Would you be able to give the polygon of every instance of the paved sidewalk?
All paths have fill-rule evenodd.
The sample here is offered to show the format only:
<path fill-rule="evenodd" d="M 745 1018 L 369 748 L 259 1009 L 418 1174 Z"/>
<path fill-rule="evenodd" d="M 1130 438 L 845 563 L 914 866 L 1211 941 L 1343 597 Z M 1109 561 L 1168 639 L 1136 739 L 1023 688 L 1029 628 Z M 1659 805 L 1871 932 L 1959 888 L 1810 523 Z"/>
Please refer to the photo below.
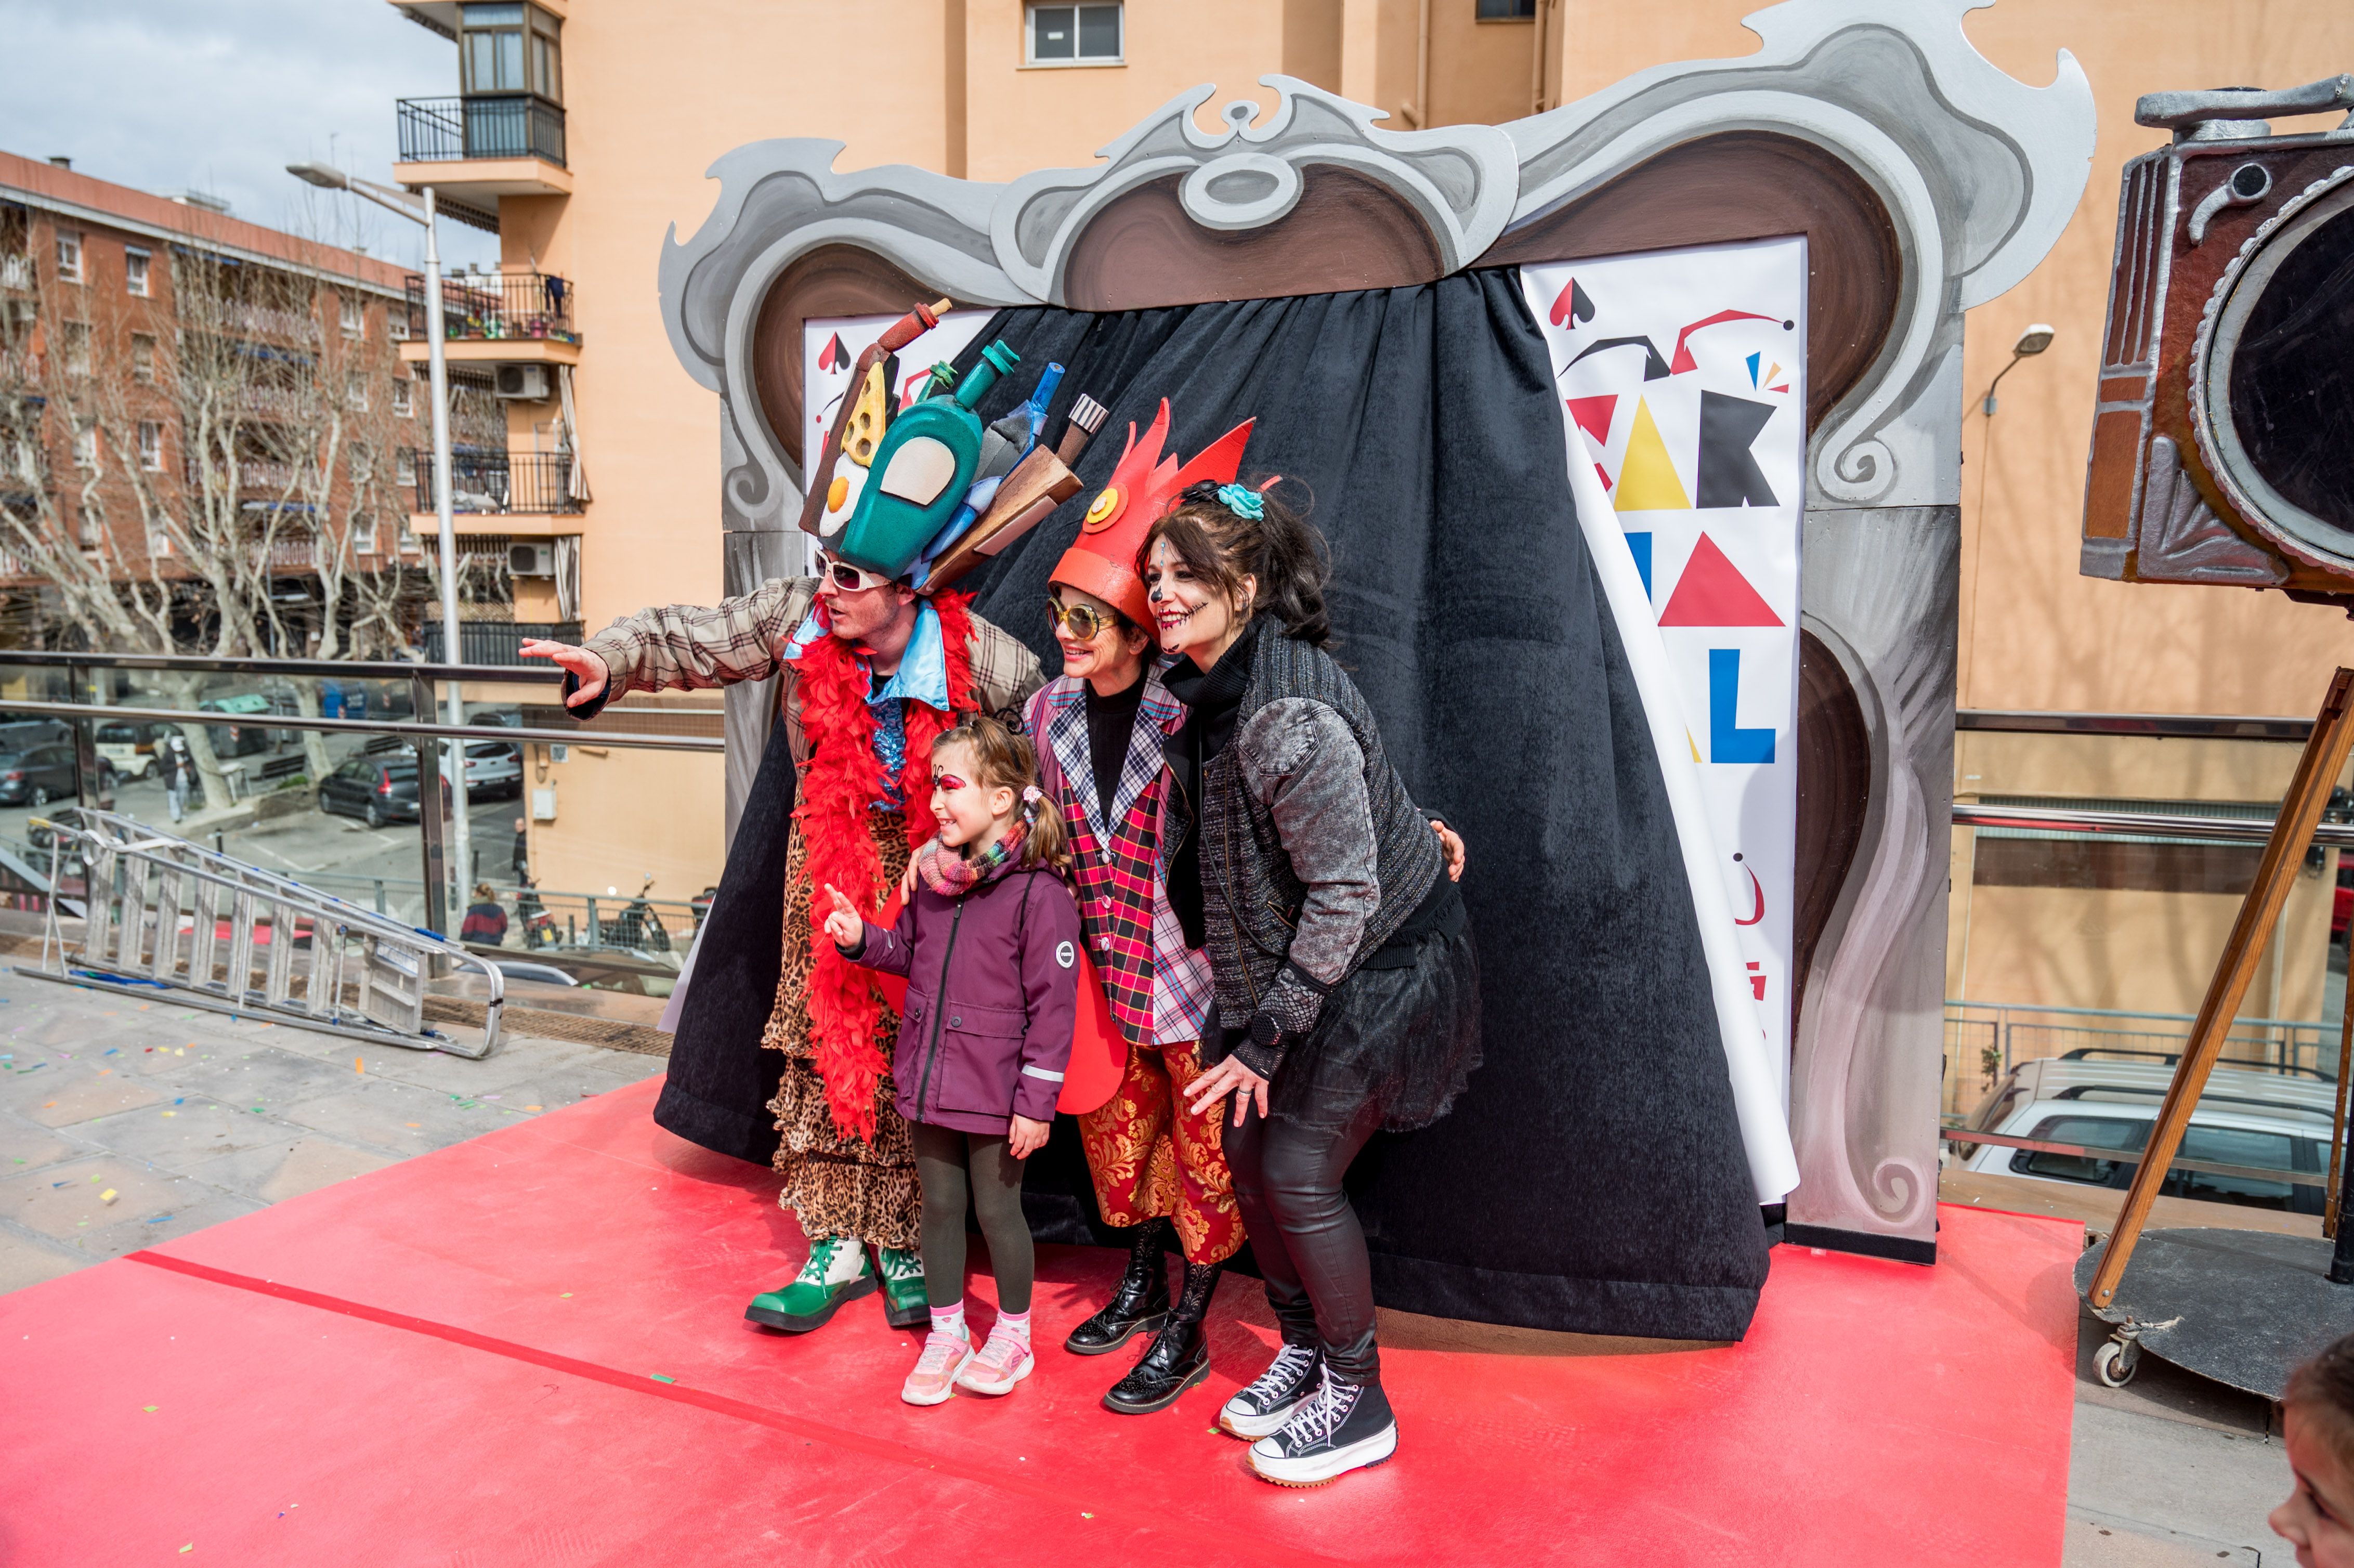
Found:
<path fill-rule="evenodd" d="M 510 1036 L 487 1061 L 376 1045 L 319 1033 L 69 987 L 0 970 L 0 1292 L 33 1284 L 218 1222 L 663 1071 L 664 1059 L 586 1044 Z"/>

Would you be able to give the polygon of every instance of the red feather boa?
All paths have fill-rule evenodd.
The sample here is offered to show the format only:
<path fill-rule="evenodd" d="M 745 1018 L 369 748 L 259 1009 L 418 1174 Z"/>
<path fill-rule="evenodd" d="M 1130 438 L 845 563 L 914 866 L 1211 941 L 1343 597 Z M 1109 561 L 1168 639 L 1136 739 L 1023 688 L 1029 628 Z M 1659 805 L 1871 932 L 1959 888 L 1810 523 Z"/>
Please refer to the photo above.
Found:
<path fill-rule="evenodd" d="M 829 634 L 812 641 L 798 661 L 801 720 L 812 757 L 800 781 L 795 817 L 804 842 L 807 885 L 796 891 L 809 902 L 814 962 L 806 1001 L 816 1045 L 815 1062 L 838 1133 L 871 1141 L 875 1129 L 875 1088 L 888 1064 L 873 1038 L 883 1004 L 868 971 L 843 959 L 821 928 L 831 905 L 823 891 L 831 884 L 864 911 L 878 911 L 888 893 L 867 821 L 885 780 L 875 747 L 875 723 L 866 703 L 867 666 L 848 646 Z M 929 837 L 930 757 L 934 740 L 977 706 L 971 691 L 970 596 L 942 593 L 930 602 L 939 618 L 951 714 L 915 701 L 903 704 L 906 744 L 898 793 L 907 804 L 907 833 L 912 849 Z"/>

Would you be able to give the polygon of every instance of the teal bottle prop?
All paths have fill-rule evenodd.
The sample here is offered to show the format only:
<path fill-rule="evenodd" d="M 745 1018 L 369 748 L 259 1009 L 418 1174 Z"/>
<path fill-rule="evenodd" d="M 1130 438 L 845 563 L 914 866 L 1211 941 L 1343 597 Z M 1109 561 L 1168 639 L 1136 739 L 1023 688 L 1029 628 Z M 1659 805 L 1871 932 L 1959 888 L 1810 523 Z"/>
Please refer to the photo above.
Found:
<path fill-rule="evenodd" d="M 972 409 L 994 381 L 1018 363 L 1018 355 L 1001 340 L 991 343 L 951 393 L 944 368 L 934 373 L 933 386 L 943 388 L 899 413 L 890 423 L 871 462 L 867 481 L 832 549 L 844 561 L 896 579 L 908 572 L 924 548 L 954 516 L 972 482 L 982 447 L 983 426 Z"/>

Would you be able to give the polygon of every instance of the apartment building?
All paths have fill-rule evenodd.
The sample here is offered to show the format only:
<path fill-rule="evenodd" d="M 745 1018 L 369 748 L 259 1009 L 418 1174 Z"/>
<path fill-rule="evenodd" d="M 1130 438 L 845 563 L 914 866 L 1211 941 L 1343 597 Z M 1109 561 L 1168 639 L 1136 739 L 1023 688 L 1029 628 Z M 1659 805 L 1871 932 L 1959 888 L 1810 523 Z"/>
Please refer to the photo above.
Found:
<path fill-rule="evenodd" d="M 377 260 L 240 220 L 201 196 L 161 196 L 94 178 L 58 158 L 44 162 L 0 152 L 0 588 L 17 640 L 72 638 L 104 645 L 110 630 L 77 590 L 139 583 L 175 602 L 181 646 L 213 644 L 224 620 L 254 623 L 228 641 L 281 647 L 281 635 L 258 600 L 278 605 L 301 653 L 319 647 L 319 604 L 333 598 L 345 609 L 331 648 L 348 652 L 355 635 L 386 653 L 413 641 L 429 578 L 403 488 L 426 399 L 396 351 L 410 323 L 403 271 Z M 355 630 L 355 609 L 367 600 L 380 612 L 371 630 Z M 211 586 L 226 569 L 236 580 L 227 590 Z"/>
<path fill-rule="evenodd" d="M 1391 128 L 1522 118 L 1663 64 L 1749 53 L 1748 0 L 1682 0 L 1628 10 L 1545 0 L 931 0 L 903 5 L 676 0 L 658 7 L 604 0 L 391 0 L 403 14 L 452 41 L 450 78 L 399 103 L 402 184 L 437 192 L 501 235 L 498 328 L 451 340 L 452 355 L 546 396 L 505 401 L 509 465 L 554 463 L 514 493 L 540 502 L 464 525 L 578 551 L 578 616 L 589 628 L 652 602 L 710 602 L 722 593 L 716 403 L 680 369 L 656 310 L 655 269 L 665 234 L 692 234 L 717 193 L 704 171 L 734 146 L 782 135 L 839 140 L 843 170 L 901 163 L 983 182 L 1080 164 L 1176 94 L 1212 82 L 1205 128 L 1228 99 L 1274 100 L 1259 78 L 1281 71 L 1386 111 Z M 2354 62 L 2354 13 L 2327 0 L 2142 7 L 2129 25 L 2100 0 L 2011 0 L 1954 18 L 1978 49 L 2024 84 L 2050 81 L 2063 48 L 2084 65 L 2098 98 L 2100 143 L 2083 204 L 2059 247 L 2026 282 L 1972 315 L 1958 373 L 1966 403 L 1959 704 L 1964 708 L 2274 715 L 2307 712 L 2354 641 L 2336 612 L 2254 593 L 2115 585 L 2076 574 L 2078 527 L 2121 164 L 2166 137 L 2131 120 L 2139 93 L 2225 80 L 2284 86 Z M 1949 995 L 2188 1012 L 2253 861 L 2232 846 L 2082 846 L 2062 834 L 2019 841 L 1984 857 L 1969 832 L 1956 832 Z M 676 896 L 714 880 L 723 854 L 718 764 L 573 750 L 568 762 L 535 764 L 560 805 L 533 829 L 535 863 L 565 885 L 601 885 L 642 874 Z M 2140 802 L 2242 814 L 2278 797 L 2296 748 L 2219 740 L 2084 741 L 1964 731 L 1956 793 L 2010 800 Z M 2260 1005 L 2279 1014 L 2317 1014 L 2331 896 L 2320 866 L 2300 885 Z M 1989 415 L 1978 401 L 2026 325 L 2055 327 L 2050 352 L 2018 364 Z M 716 733 L 717 703 L 705 695 L 636 704 L 643 718 Z M 568 620 L 557 577 L 514 583 L 517 620 Z M 518 328 L 561 291 L 562 331 Z"/>

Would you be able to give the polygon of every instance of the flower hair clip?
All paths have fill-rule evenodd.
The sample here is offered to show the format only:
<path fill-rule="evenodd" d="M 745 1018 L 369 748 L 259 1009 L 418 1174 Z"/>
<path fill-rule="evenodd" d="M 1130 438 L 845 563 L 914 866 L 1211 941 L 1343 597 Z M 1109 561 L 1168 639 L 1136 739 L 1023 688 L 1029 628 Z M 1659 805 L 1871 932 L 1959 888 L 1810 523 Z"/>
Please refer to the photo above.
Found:
<path fill-rule="evenodd" d="M 1218 487 L 1217 497 L 1220 503 L 1235 514 L 1255 522 L 1264 520 L 1264 501 L 1260 493 L 1240 483 L 1227 483 Z"/>

